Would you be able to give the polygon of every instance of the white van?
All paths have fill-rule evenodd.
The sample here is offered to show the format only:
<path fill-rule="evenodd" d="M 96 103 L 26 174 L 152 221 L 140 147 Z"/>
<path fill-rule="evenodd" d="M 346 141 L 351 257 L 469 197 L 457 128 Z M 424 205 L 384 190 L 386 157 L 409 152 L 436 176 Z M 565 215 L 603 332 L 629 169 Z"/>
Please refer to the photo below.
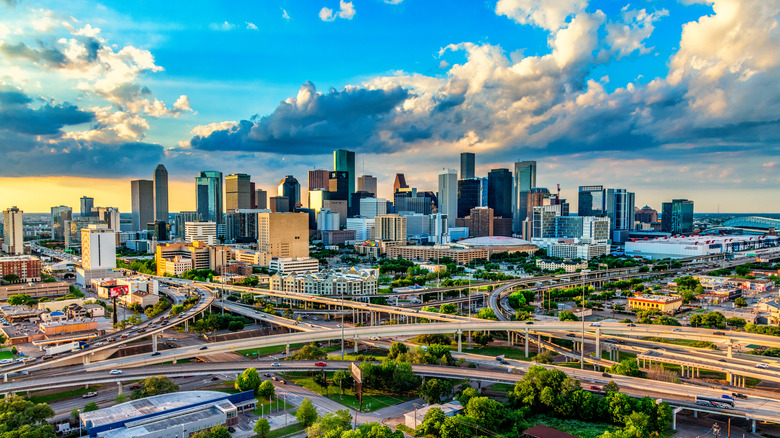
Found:
<path fill-rule="evenodd" d="M 601 323 L 599 322 L 593 322 L 589 325 L 592 327 L 601 327 Z"/>

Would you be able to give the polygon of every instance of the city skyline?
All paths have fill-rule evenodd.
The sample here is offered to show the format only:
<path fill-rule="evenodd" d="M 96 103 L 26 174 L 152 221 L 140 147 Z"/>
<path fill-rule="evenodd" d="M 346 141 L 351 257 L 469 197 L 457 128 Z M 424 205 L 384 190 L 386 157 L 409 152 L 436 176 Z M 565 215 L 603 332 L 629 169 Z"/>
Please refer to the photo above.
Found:
<path fill-rule="evenodd" d="M 176 2 L 156 8 L 111 2 L 95 9 L 87 2 L 1 2 L 0 47 L 0 143 L 7 160 L 0 173 L 0 188 L 7 203 L 27 212 L 46 212 L 57 204 L 77 208 L 80 196 L 93 196 L 95 205 L 110 205 L 130 213 L 130 180 L 149 178 L 158 163 L 168 168 L 169 211 L 196 210 L 194 179 L 201 170 L 249 174 L 258 187 L 274 194 L 279 180 L 289 174 L 304 183 L 309 169 L 331 169 L 334 150 L 354 150 L 356 175 L 370 174 L 378 178 L 378 196 L 391 199 L 394 174 L 404 172 L 411 187 L 436 191 L 440 168 L 458 168 L 461 152 L 476 153 L 475 175 L 485 177 L 491 169 L 511 168 L 516 161 L 537 161 L 537 185 L 551 189 L 561 183 L 563 196 L 575 207 L 579 185 L 622 187 L 636 194 L 635 204 L 661 210 L 661 203 L 676 199 L 695 199 L 697 212 L 770 213 L 779 212 L 777 164 L 780 110 L 776 82 L 780 68 L 777 19 L 780 5 L 770 2 L 713 2 L 687 5 L 674 2 L 544 2 L 505 0 L 447 8 L 443 3 L 406 1 L 385 2 L 272 3 L 231 8 L 206 4 L 175 16 Z M 749 35 L 729 31 L 750 27 Z"/>

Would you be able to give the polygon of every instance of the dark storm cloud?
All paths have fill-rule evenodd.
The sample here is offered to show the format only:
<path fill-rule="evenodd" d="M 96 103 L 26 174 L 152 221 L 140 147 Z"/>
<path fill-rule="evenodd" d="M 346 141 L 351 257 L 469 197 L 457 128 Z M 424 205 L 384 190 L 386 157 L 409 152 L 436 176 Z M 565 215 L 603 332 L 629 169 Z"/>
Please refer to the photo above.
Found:
<path fill-rule="evenodd" d="M 66 64 L 67 60 L 66 56 L 58 50 L 51 48 L 44 47 L 38 48 L 32 48 L 21 42 L 14 44 L 4 44 L 0 45 L 0 52 L 9 57 L 18 58 L 23 58 L 35 62 L 39 62 L 54 67 L 62 67 Z"/>
<path fill-rule="evenodd" d="M 326 94 L 317 94 L 315 87 L 310 81 L 302 86 L 297 98 L 283 102 L 269 115 L 261 118 L 256 115 L 249 120 L 243 120 L 237 126 L 227 130 L 216 131 L 205 137 L 197 136 L 191 139 L 190 143 L 193 148 L 207 151 L 230 150 L 301 155 L 319 154 L 330 151 L 334 146 L 350 148 L 366 152 L 379 152 L 387 145 L 379 141 L 376 136 L 389 120 L 393 109 L 409 97 L 409 91 L 399 86 L 388 89 L 369 89 L 352 87 L 339 91 L 332 89 Z"/>
<path fill-rule="evenodd" d="M 63 127 L 85 123 L 92 121 L 95 117 L 94 113 L 80 109 L 76 106 L 68 103 L 58 104 L 47 103 L 37 108 L 33 108 L 29 105 L 34 101 L 18 89 L 0 89 L 0 131 L 5 130 L 21 134 L 38 135 L 55 135 L 60 134 Z"/>

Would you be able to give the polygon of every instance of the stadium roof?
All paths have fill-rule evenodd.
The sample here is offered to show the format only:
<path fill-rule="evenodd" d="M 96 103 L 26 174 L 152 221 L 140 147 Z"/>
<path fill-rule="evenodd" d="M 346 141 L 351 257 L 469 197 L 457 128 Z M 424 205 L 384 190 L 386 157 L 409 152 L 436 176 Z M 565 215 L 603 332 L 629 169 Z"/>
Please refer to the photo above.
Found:
<path fill-rule="evenodd" d="M 745 228 L 767 230 L 770 228 L 780 229 L 780 219 L 776 219 L 753 216 L 748 216 L 746 217 L 739 217 L 728 220 L 723 223 L 724 228 L 725 227 Z"/>

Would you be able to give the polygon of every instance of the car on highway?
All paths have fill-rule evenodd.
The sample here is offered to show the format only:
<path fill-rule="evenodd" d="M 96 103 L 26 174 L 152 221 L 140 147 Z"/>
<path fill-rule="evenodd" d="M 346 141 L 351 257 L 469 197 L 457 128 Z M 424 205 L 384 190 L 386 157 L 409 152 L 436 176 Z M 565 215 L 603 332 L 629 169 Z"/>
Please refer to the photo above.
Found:
<path fill-rule="evenodd" d="M 200 350 L 205 350 L 209 347 L 205 346 L 203 346 L 198 349 Z"/>
<path fill-rule="evenodd" d="M 603 372 L 602 375 L 604 377 L 608 377 L 606 378 L 612 377 L 609 373 Z"/>
<path fill-rule="evenodd" d="M 734 398 L 732 396 L 725 394 L 723 394 L 721 397 L 725 399 L 732 400 L 733 402 Z"/>
<path fill-rule="evenodd" d="M 717 332 L 713 332 L 713 335 L 721 336 L 725 336 L 725 333 L 724 332 L 716 331 Z"/>
<path fill-rule="evenodd" d="M 577 336 L 573 333 L 570 333 L 565 336 L 567 337 L 573 337 Z"/>
<path fill-rule="evenodd" d="M 740 393 L 732 393 L 733 398 L 746 399 L 749 397 L 747 395 Z"/>
<path fill-rule="evenodd" d="M 598 386 L 592 385 L 590 387 L 591 390 L 600 391 L 602 390 L 602 388 Z"/>
<path fill-rule="evenodd" d="M 130 390 L 134 390 L 142 388 L 140 384 L 134 384 L 129 387 Z"/>
<path fill-rule="evenodd" d="M 279 379 L 278 377 L 274 376 L 270 378 L 274 381 L 278 381 Z"/>
<path fill-rule="evenodd" d="M 601 323 L 599 322 L 593 322 L 589 325 L 592 327 L 601 327 Z"/>
<path fill-rule="evenodd" d="M 765 363 L 760 363 L 756 365 L 756 368 L 767 369 L 769 369 L 769 365 Z"/>
<path fill-rule="evenodd" d="M 264 373 L 264 377 L 266 377 L 270 378 L 272 376 L 268 373 Z"/>
<path fill-rule="evenodd" d="M 728 362 L 724 359 L 718 359 L 718 362 Z"/>
<path fill-rule="evenodd" d="M 323 367 L 327 366 L 327 363 L 322 361 L 318 361 L 320 362 L 316 362 L 314 365 L 319 367 Z"/>
<path fill-rule="evenodd" d="M 274 362 L 270 365 L 273 367 L 279 367 L 281 366 L 278 362 Z"/>
<path fill-rule="evenodd" d="M 679 332 L 684 331 L 680 328 L 676 328 L 672 330 L 675 332 Z"/>
<path fill-rule="evenodd" d="M 96 392 L 89 392 L 87 393 L 82 395 L 83 400 L 84 399 L 94 397 L 98 395 L 98 393 Z"/>
<path fill-rule="evenodd" d="M 284 380 L 280 379 L 279 379 L 279 383 L 284 384 L 288 383 Z"/>
<path fill-rule="evenodd" d="M 636 324 L 632 323 L 627 324 L 628 327 L 636 327 Z"/>
<path fill-rule="evenodd" d="M 161 355 L 161 352 L 155 352 L 150 355 L 152 356 L 157 356 Z"/>
<path fill-rule="evenodd" d="M 500 359 L 500 364 L 504 365 L 508 365 L 510 363 L 507 360 L 503 359 L 501 361 Z"/>
<path fill-rule="evenodd" d="M 528 325 L 532 325 L 535 323 L 532 321 L 526 321 L 525 324 Z"/>
<path fill-rule="evenodd" d="M 124 373 L 120 370 L 114 369 L 109 372 L 110 375 L 118 375 Z"/>

